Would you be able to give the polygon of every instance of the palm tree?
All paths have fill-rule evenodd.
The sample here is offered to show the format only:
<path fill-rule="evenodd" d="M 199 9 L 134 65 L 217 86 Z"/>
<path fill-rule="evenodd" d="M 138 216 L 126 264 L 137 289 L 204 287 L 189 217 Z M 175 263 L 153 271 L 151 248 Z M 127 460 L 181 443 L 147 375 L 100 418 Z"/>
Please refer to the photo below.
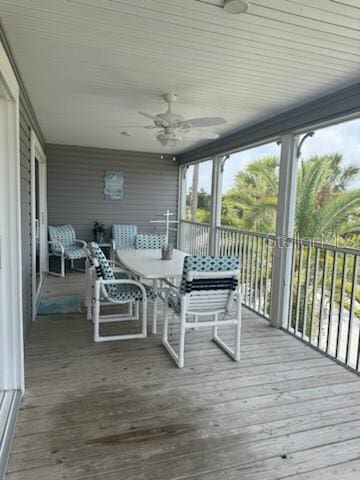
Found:
<path fill-rule="evenodd" d="M 223 223 L 254 231 L 272 231 L 276 218 L 279 160 L 276 156 L 267 156 L 250 163 L 243 171 L 238 172 L 235 176 L 235 186 L 223 195 L 222 208 Z"/>
<path fill-rule="evenodd" d="M 305 237 L 316 238 L 325 237 L 330 238 L 337 234 L 344 235 L 351 232 L 355 233 L 360 231 L 360 224 L 354 216 L 355 210 L 360 207 L 360 189 L 346 189 L 350 181 L 354 179 L 359 173 L 359 168 L 354 166 L 344 167 L 342 163 L 342 157 L 339 153 L 331 155 L 317 156 L 301 162 L 298 174 L 297 183 L 296 217 L 295 222 L 295 231 L 301 239 Z"/>
<path fill-rule="evenodd" d="M 354 165 L 344 166 L 341 154 L 336 153 L 322 156 L 315 156 L 301 162 L 298 170 L 295 227 L 295 233 L 301 237 L 319 238 L 323 237 L 332 238 L 336 235 L 345 236 L 351 234 L 360 234 L 360 189 L 348 189 L 350 183 L 358 176 L 360 169 Z M 237 173 L 235 177 L 235 185 L 223 195 L 223 223 L 254 231 L 271 232 L 275 230 L 279 171 L 279 157 L 270 156 L 261 158 L 249 163 L 245 169 Z"/>

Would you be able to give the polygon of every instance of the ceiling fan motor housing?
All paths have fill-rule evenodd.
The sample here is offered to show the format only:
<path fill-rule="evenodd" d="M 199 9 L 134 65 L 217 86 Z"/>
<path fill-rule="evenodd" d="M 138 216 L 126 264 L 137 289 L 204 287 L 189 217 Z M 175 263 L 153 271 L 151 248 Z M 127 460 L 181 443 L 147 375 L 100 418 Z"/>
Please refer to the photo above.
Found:
<path fill-rule="evenodd" d="M 167 93 L 163 95 L 163 99 L 168 103 L 175 103 L 178 97 L 178 95 L 174 93 Z"/>

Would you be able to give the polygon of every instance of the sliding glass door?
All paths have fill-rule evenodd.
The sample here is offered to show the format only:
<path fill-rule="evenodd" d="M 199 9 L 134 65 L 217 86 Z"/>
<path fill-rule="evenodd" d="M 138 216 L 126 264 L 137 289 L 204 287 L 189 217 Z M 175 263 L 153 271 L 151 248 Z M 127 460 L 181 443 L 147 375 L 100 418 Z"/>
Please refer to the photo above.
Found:
<path fill-rule="evenodd" d="M 44 278 L 44 274 L 47 270 L 47 210 L 46 205 L 47 201 L 46 190 L 46 158 L 36 134 L 32 130 L 31 137 L 31 183 L 32 219 L 32 256 L 33 260 L 32 264 L 33 300 L 33 319 L 36 317 L 37 307 L 40 297 Z"/>

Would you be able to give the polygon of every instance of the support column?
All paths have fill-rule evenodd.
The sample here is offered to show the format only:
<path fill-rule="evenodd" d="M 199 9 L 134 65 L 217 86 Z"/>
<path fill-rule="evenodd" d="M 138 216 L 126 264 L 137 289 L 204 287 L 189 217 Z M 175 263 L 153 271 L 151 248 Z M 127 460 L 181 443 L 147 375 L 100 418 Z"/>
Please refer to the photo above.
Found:
<path fill-rule="evenodd" d="M 222 185 L 223 162 L 225 157 L 221 156 L 222 157 L 215 157 L 213 161 L 212 178 L 211 202 L 210 219 L 209 249 L 210 255 L 217 255 L 217 227 L 221 225 L 221 207 Z"/>
<path fill-rule="evenodd" d="M 189 166 L 179 166 L 179 177 L 178 200 L 178 213 L 177 244 L 177 248 L 181 248 L 181 229 L 182 227 L 181 220 L 185 219 L 186 207 L 186 173 Z"/>
<path fill-rule="evenodd" d="M 297 140 L 294 134 L 286 134 L 282 138 L 279 180 L 278 205 L 277 212 L 276 235 L 276 240 L 273 263 L 271 293 L 271 300 L 270 321 L 272 326 L 279 328 L 286 325 L 289 312 L 289 303 L 291 283 L 291 273 L 292 243 L 286 242 L 286 238 L 293 236 L 293 232 L 295 217 L 296 195 L 297 163 Z"/>

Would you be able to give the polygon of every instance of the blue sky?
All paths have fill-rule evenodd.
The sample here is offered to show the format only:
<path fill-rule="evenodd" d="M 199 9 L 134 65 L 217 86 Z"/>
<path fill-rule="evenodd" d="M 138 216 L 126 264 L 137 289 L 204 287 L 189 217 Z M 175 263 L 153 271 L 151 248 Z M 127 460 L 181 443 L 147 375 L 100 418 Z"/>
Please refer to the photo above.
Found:
<path fill-rule="evenodd" d="M 306 140 L 302 148 L 302 158 L 306 159 L 310 156 L 338 152 L 343 154 L 344 159 L 347 164 L 351 163 L 360 166 L 360 118 L 321 129 L 317 130 L 314 136 Z M 234 154 L 226 161 L 223 179 L 223 192 L 232 186 L 235 173 L 246 166 L 249 162 L 257 158 L 267 155 L 280 155 L 280 147 L 276 143 L 272 143 Z M 199 187 L 204 189 L 209 192 L 211 187 L 211 173 L 210 162 L 205 162 L 200 165 L 199 180 Z M 360 187 L 360 174 L 358 180 L 351 185 Z M 193 172 L 189 169 L 189 174 Z"/>

